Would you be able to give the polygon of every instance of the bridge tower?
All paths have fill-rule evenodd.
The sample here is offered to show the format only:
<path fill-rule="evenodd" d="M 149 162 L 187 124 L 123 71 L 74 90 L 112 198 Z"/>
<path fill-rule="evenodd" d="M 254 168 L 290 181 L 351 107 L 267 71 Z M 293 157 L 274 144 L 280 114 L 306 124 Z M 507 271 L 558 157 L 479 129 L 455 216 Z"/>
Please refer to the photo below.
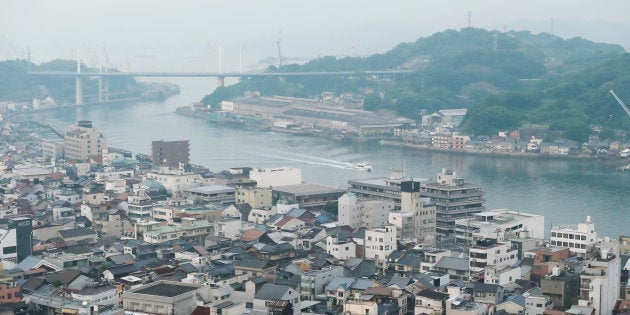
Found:
<path fill-rule="evenodd" d="M 76 87 L 75 85 L 76 92 L 75 97 L 76 101 L 76 105 L 79 106 L 83 105 L 82 83 L 82 78 L 78 75 L 76 77 Z M 81 68 L 79 51 L 77 48 L 77 74 L 81 74 Z"/>
<path fill-rule="evenodd" d="M 99 69 L 98 84 L 98 102 L 102 102 L 103 100 L 103 79 L 102 72 L 103 68 L 102 61 L 102 49 L 99 49 L 98 62 Z"/>
<path fill-rule="evenodd" d="M 218 70 L 219 74 L 223 73 L 222 62 L 222 47 L 223 46 L 219 45 L 218 50 Z M 224 87 L 225 85 L 225 76 L 217 76 L 217 86 L 220 87 Z"/>

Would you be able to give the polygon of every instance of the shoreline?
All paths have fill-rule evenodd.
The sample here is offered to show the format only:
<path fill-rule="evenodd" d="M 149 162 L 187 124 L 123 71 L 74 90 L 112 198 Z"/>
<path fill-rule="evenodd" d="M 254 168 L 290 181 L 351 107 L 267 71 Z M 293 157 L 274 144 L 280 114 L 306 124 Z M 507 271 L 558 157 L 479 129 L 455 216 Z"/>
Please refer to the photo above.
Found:
<path fill-rule="evenodd" d="M 383 146 L 397 147 L 411 149 L 420 151 L 441 153 L 463 155 L 514 158 L 522 159 L 555 160 L 593 161 L 598 163 L 607 164 L 616 167 L 627 165 L 629 161 L 628 159 L 607 159 L 596 156 L 578 155 L 544 155 L 539 153 L 519 152 L 509 152 L 505 153 L 491 152 L 460 150 L 443 149 L 417 144 L 404 143 L 402 142 L 387 140 L 382 140 L 378 142 Z"/>

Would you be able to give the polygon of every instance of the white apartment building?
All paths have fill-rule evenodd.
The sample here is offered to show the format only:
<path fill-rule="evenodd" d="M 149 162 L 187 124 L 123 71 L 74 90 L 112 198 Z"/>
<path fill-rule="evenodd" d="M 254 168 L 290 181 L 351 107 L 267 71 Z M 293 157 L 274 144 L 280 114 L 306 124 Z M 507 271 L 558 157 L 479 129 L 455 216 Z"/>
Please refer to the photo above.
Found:
<path fill-rule="evenodd" d="M 78 300 L 82 302 L 86 302 L 90 305 L 112 305 L 118 303 L 117 296 L 118 294 L 116 286 L 106 286 L 104 287 L 88 287 L 80 291 L 74 292 L 71 293 L 72 298 Z"/>
<path fill-rule="evenodd" d="M 595 231 L 595 226 L 591 221 L 591 217 L 587 216 L 585 223 L 578 223 L 577 225 L 559 226 L 555 226 L 551 229 L 550 242 L 552 246 L 564 247 L 568 247 L 572 253 L 584 255 L 587 251 L 587 247 L 594 245 L 597 240 L 597 234 Z"/>
<path fill-rule="evenodd" d="M 107 141 L 103 134 L 96 129 L 92 127 L 92 121 L 79 121 L 77 125 L 72 127 L 66 131 L 64 138 L 64 155 L 66 159 L 71 159 L 86 160 L 91 156 L 100 156 L 107 153 Z"/>
<path fill-rule="evenodd" d="M 42 156 L 51 158 L 51 161 L 54 161 L 59 158 L 63 157 L 63 146 L 61 143 L 49 142 L 42 142 L 41 147 L 42 145 Z"/>
<path fill-rule="evenodd" d="M 516 249 L 512 249 L 507 243 L 496 243 L 495 240 L 490 239 L 488 240 L 480 240 L 473 246 L 469 250 L 469 260 L 471 272 L 480 273 L 484 271 L 487 266 L 495 266 L 495 268 L 500 269 L 504 267 L 513 266 L 518 259 L 518 252 Z"/>
<path fill-rule="evenodd" d="M 413 239 L 415 236 L 415 229 L 413 213 L 397 211 L 389 213 L 388 223 L 395 226 L 397 230 L 397 236 L 402 239 Z"/>
<path fill-rule="evenodd" d="M 515 267 L 507 266 L 499 268 L 493 265 L 489 265 L 485 267 L 484 279 L 484 283 L 489 284 L 497 284 L 503 286 L 516 280 L 522 279 L 522 272 L 521 267 Z"/>
<path fill-rule="evenodd" d="M 257 181 L 257 187 L 273 187 L 293 185 L 297 185 L 302 183 L 301 168 L 282 167 L 280 168 L 268 168 L 264 169 L 262 168 L 252 169 L 249 174 L 251 180 Z"/>
<path fill-rule="evenodd" d="M 619 297 L 620 291 L 620 287 L 619 283 L 621 266 L 620 265 L 620 258 L 607 248 L 601 248 L 598 256 L 586 262 L 586 266 L 580 275 L 580 293 L 577 305 L 593 307 L 596 315 L 613 314 L 613 310 L 615 303 Z"/>
<path fill-rule="evenodd" d="M 393 225 L 387 225 L 384 227 L 365 231 L 364 246 L 364 254 L 366 259 L 373 259 L 379 264 L 385 264 L 387 256 L 393 251 L 397 249 L 397 242 L 396 227 Z"/>
<path fill-rule="evenodd" d="M 160 182 L 166 189 L 170 193 L 176 194 L 178 192 L 193 186 L 200 185 L 202 182 L 202 178 L 200 174 L 196 174 L 191 172 L 185 172 L 181 170 L 169 170 L 164 168 L 157 172 L 147 172 L 146 177 L 147 180 L 154 180 Z"/>
<path fill-rule="evenodd" d="M 251 209 L 251 210 L 247 219 L 247 221 L 249 221 L 258 224 L 265 224 L 271 217 L 272 216 L 276 214 L 276 208 L 270 207 L 272 208 L 255 209 Z"/>
<path fill-rule="evenodd" d="M 455 233 L 456 239 L 459 244 L 474 244 L 475 240 L 486 239 L 495 239 L 499 242 L 503 242 L 507 239 L 518 237 L 520 233 L 524 233 L 533 238 L 544 239 L 544 229 L 545 223 L 544 216 L 505 209 L 498 209 L 473 214 L 471 218 L 461 219 L 455 220 Z"/>
<path fill-rule="evenodd" d="M 350 238 L 346 239 L 342 239 L 337 235 L 329 235 L 326 239 L 326 252 L 336 258 L 340 260 L 345 260 L 356 257 L 356 243 Z"/>
<path fill-rule="evenodd" d="M 181 223 L 174 223 L 166 225 L 157 226 L 153 225 L 149 227 L 147 231 L 143 233 L 143 238 L 145 242 L 152 244 L 159 244 L 174 240 L 177 240 L 183 237 L 196 237 L 202 239 L 212 231 L 210 222 L 203 220 L 197 220 L 189 218 L 183 218 Z"/>
<path fill-rule="evenodd" d="M 339 225 L 347 225 L 355 228 L 358 227 L 372 228 L 384 226 L 388 221 L 388 213 L 393 210 L 395 206 L 394 202 L 390 200 L 366 200 L 358 201 L 354 193 L 347 193 L 338 198 L 339 212 Z"/>
<path fill-rule="evenodd" d="M 243 228 L 243 223 L 240 219 L 228 218 L 222 218 L 221 220 L 214 222 L 214 229 L 217 236 L 225 237 L 231 239 L 235 239 L 241 235 L 241 231 Z"/>

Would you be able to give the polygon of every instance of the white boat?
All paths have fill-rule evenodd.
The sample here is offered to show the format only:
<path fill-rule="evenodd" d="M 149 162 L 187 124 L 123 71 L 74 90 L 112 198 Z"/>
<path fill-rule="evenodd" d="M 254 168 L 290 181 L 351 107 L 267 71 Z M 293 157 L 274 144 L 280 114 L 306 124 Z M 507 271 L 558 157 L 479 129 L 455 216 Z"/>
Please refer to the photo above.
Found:
<path fill-rule="evenodd" d="M 353 169 L 370 171 L 372 170 L 372 166 L 367 162 L 365 161 L 361 161 L 363 162 L 356 163 L 353 165 Z"/>

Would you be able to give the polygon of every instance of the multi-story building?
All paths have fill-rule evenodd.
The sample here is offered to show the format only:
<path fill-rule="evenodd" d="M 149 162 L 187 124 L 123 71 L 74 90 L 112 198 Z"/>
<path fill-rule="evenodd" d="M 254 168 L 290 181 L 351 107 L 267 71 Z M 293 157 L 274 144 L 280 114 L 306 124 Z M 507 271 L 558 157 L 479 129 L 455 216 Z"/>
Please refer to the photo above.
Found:
<path fill-rule="evenodd" d="M 94 218 L 93 225 L 95 230 L 103 236 L 114 236 L 118 238 L 122 237 L 124 233 L 123 228 L 123 222 L 119 213 L 118 214 L 116 210 L 99 213 L 99 216 Z"/>
<path fill-rule="evenodd" d="M 63 145 L 62 143 L 50 142 L 42 142 L 42 155 L 43 157 L 47 157 L 54 161 L 59 158 L 63 157 Z"/>
<path fill-rule="evenodd" d="M 401 183 L 405 181 L 414 181 L 420 183 L 426 181 L 426 179 L 410 178 L 405 177 L 402 171 L 392 171 L 389 177 L 365 179 L 357 179 L 348 181 L 349 186 L 348 191 L 353 193 L 357 198 L 364 199 L 375 199 L 392 200 L 395 204 L 395 209 L 400 210 L 401 200 Z"/>
<path fill-rule="evenodd" d="M 595 225 L 591 221 L 591 217 L 587 216 L 585 223 L 579 223 L 576 225 L 558 226 L 554 226 L 551 231 L 550 242 L 552 246 L 567 247 L 573 253 L 583 255 L 587 252 L 587 248 L 595 244 L 597 240 L 597 234 L 595 231 Z"/>
<path fill-rule="evenodd" d="M 388 255 L 392 252 L 397 249 L 397 242 L 396 227 L 393 225 L 387 225 L 381 228 L 378 228 L 365 231 L 364 246 L 364 258 L 375 260 L 378 266 L 382 267 L 386 265 Z"/>
<path fill-rule="evenodd" d="M 0 304 L 11 303 L 16 303 L 22 301 L 22 286 L 18 286 L 15 282 L 0 282 Z"/>
<path fill-rule="evenodd" d="M 154 180 L 160 182 L 166 189 L 170 193 L 176 194 L 176 193 L 192 186 L 199 185 L 202 181 L 201 175 L 190 172 L 186 172 L 181 170 L 171 170 L 161 169 L 157 172 L 147 172 L 146 177 L 149 180 Z"/>
<path fill-rule="evenodd" d="M 477 185 L 465 183 L 463 178 L 457 177 L 456 173 L 451 170 L 443 169 L 437 176 L 436 182 L 421 184 L 421 196 L 430 198 L 431 202 L 436 208 L 436 232 L 447 235 L 454 233 L 455 227 L 455 220 L 469 217 L 476 213 L 485 211 L 484 200 L 484 191 Z"/>
<path fill-rule="evenodd" d="M 299 168 L 283 167 L 281 168 L 270 168 L 264 169 L 260 168 L 252 169 L 249 173 L 250 179 L 256 182 L 258 187 L 272 187 L 294 185 L 302 184 L 301 169 Z"/>
<path fill-rule="evenodd" d="M 452 142 L 452 138 L 451 134 L 443 133 L 437 133 L 433 135 L 432 134 L 432 139 L 431 143 L 433 147 L 443 149 L 449 149 L 451 146 Z"/>
<path fill-rule="evenodd" d="M 578 305 L 593 307 L 596 315 L 613 314 L 613 309 L 616 301 L 619 297 L 620 291 L 619 281 L 620 277 L 620 258 L 608 249 L 602 248 L 600 252 L 597 256 L 587 261 L 586 266 L 582 271 L 580 275 L 580 293 Z"/>
<path fill-rule="evenodd" d="M 336 234 L 327 236 L 326 241 L 326 252 L 336 258 L 340 260 L 346 260 L 350 258 L 357 257 L 357 245 L 352 238 L 344 238 L 338 234 Z"/>
<path fill-rule="evenodd" d="M 86 160 L 91 156 L 97 156 L 100 158 L 102 154 L 107 153 L 107 140 L 98 130 L 92 127 L 92 122 L 83 120 L 84 121 L 79 121 L 77 125 L 66 131 L 64 138 L 64 155 L 66 159 L 71 159 Z"/>
<path fill-rule="evenodd" d="M 451 149 L 456 150 L 462 150 L 465 148 L 466 142 L 470 141 L 470 137 L 465 135 L 460 135 L 456 133 L 453 133 L 452 138 Z"/>
<path fill-rule="evenodd" d="M 129 218 L 133 221 L 139 221 L 151 218 L 154 201 L 152 201 L 150 197 L 146 196 L 128 196 L 127 209 L 127 214 Z"/>
<path fill-rule="evenodd" d="M 341 266 L 331 266 L 318 270 L 314 270 L 303 273 L 300 277 L 300 295 L 302 300 L 315 300 L 316 296 L 323 293 L 326 285 L 333 278 L 338 277 L 342 277 L 344 273 L 344 268 Z"/>
<path fill-rule="evenodd" d="M 32 242 L 33 238 L 32 227 L 32 220 L 27 217 L 16 217 L 8 220 L 8 224 L 6 228 L 0 228 L 0 237 L 2 250 L 0 255 L 1 269 L 11 269 L 27 257 L 32 254 Z"/>
<path fill-rule="evenodd" d="M 177 240 L 183 237 L 190 238 L 196 238 L 201 240 L 210 233 L 213 231 L 211 225 L 208 221 L 202 220 L 197 220 L 188 218 L 184 218 L 181 223 L 174 223 L 162 226 L 150 226 L 143 234 L 144 241 L 151 244 L 159 244 L 174 240 Z"/>
<path fill-rule="evenodd" d="M 369 229 L 384 226 L 388 221 L 388 212 L 394 209 L 394 202 L 390 200 L 363 200 L 359 201 L 353 193 L 347 193 L 338 198 L 339 212 L 339 225 L 347 225 L 355 228 L 360 227 L 364 227 Z"/>
<path fill-rule="evenodd" d="M 152 141 L 152 161 L 154 166 L 165 166 L 171 168 L 180 168 L 180 163 L 185 164 L 189 163 L 190 159 L 190 145 L 189 140 L 171 141 L 166 141 L 161 140 L 157 141 Z"/>
<path fill-rule="evenodd" d="M 414 214 L 410 212 L 394 211 L 389 213 L 388 223 L 395 226 L 397 230 L 397 236 L 401 239 L 414 239 L 416 231 L 414 223 Z"/>
<path fill-rule="evenodd" d="M 579 293 L 580 281 L 580 276 L 578 273 L 574 272 L 569 273 L 559 267 L 553 266 L 551 274 L 545 275 L 540 281 L 540 286 L 543 294 L 549 297 L 555 306 L 562 307 L 566 309 L 570 308 Z"/>
<path fill-rule="evenodd" d="M 414 229 L 414 239 L 421 239 L 429 235 L 435 234 L 436 228 L 436 210 L 435 206 L 429 205 L 425 206 L 426 199 L 424 199 L 420 194 L 420 183 L 415 181 L 403 181 L 401 184 L 401 212 L 409 213 L 413 213 Z"/>
<path fill-rule="evenodd" d="M 168 315 L 169 314 L 190 314 L 196 306 L 197 295 L 206 296 L 208 288 L 201 285 L 188 283 L 168 281 L 158 281 L 143 286 L 126 291 L 122 294 L 123 308 L 126 311 Z"/>
<path fill-rule="evenodd" d="M 291 204 L 299 204 L 301 209 L 322 209 L 327 203 L 337 201 L 339 197 L 345 193 L 345 190 L 340 188 L 315 184 L 302 183 L 302 184 L 274 187 L 272 191 L 273 195 Z"/>
<path fill-rule="evenodd" d="M 544 239 L 544 216 L 505 209 L 496 209 L 498 210 L 487 211 L 476 213 L 468 218 L 455 220 L 455 235 L 457 243 L 462 244 L 473 244 L 476 240 L 489 238 L 496 239 L 499 243 L 514 237 L 526 236 L 540 239 Z"/>
<path fill-rule="evenodd" d="M 471 273 L 479 274 L 485 271 L 486 266 L 493 266 L 497 269 L 502 269 L 502 267 L 512 266 L 517 261 L 518 257 L 517 251 L 511 248 L 509 244 L 499 243 L 492 239 L 480 240 L 473 246 L 469 250 L 469 261 Z"/>
<path fill-rule="evenodd" d="M 185 196 L 190 196 L 198 198 L 208 203 L 225 205 L 229 204 L 234 203 L 235 199 L 235 190 L 233 187 L 217 185 L 205 185 L 207 186 L 193 187 L 184 189 L 182 195 Z"/>
<path fill-rule="evenodd" d="M 217 236 L 229 238 L 230 239 L 234 239 L 241 235 L 241 230 L 243 227 L 243 223 L 240 219 L 230 218 L 223 218 L 215 222 L 214 223 L 214 232 Z"/>
<path fill-rule="evenodd" d="M 239 204 L 247 203 L 253 208 L 268 208 L 272 206 L 272 191 L 270 188 L 238 187 L 235 192 L 236 203 Z"/>

